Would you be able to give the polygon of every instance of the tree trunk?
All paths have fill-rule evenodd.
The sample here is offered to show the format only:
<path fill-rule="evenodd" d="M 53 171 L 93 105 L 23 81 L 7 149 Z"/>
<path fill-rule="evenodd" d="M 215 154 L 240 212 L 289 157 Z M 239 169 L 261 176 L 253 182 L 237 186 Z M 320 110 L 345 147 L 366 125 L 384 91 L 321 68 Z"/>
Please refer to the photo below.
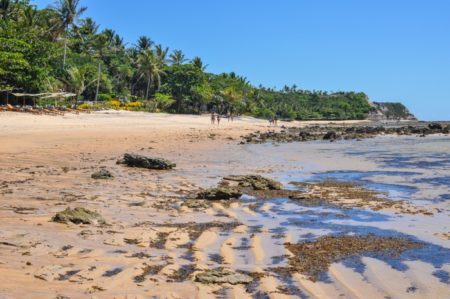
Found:
<path fill-rule="evenodd" d="M 149 76 L 147 84 L 146 93 L 145 99 L 148 100 L 149 98 L 149 91 L 151 83 L 151 76 Z"/>
<path fill-rule="evenodd" d="M 97 103 L 99 90 L 101 77 L 101 62 L 100 60 L 98 67 L 98 74 L 97 85 L 96 90 L 95 99 L 94 101 L 96 105 Z"/>

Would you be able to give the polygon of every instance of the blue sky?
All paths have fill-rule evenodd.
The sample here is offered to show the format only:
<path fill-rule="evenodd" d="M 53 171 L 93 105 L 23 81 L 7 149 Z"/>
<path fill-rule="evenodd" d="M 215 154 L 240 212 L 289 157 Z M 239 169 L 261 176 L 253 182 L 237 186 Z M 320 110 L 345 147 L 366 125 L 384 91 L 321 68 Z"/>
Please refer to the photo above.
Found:
<path fill-rule="evenodd" d="M 188 57 L 200 56 L 209 65 L 208 70 L 216 73 L 233 71 L 248 78 L 255 85 L 261 84 L 268 87 L 281 87 L 294 84 L 304 89 L 316 89 L 332 91 L 365 91 L 373 101 L 401 101 L 422 120 L 450 120 L 450 1 L 446 0 L 282 0 L 129 0 L 80 0 L 88 9 L 86 16 L 91 16 L 103 27 L 114 28 L 131 46 L 140 35 L 147 35 L 157 42 L 174 49 L 182 49 Z M 43 8 L 54 0 L 36 0 L 32 2 Z"/>

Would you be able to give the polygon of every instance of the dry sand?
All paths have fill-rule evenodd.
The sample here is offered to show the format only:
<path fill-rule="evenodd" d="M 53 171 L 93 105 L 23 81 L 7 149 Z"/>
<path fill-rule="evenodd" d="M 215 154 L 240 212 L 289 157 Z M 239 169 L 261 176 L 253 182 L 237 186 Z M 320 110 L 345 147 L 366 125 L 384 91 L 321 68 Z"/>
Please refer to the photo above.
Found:
<path fill-rule="evenodd" d="M 288 254 L 281 243 L 291 241 L 295 233 L 286 233 L 283 239 L 275 240 L 269 226 L 255 229 L 245 221 L 259 216 L 247 206 L 237 203 L 227 206 L 217 202 L 205 210 L 195 211 L 181 205 L 186 195 L 195 190 L 216 184 L 222 176 L 231 174 L 280 172 L 288 166 L 274 153 L 259 158 L 245 146 L 238 145 L 241 136 L 253 131 L 271 129 L 266 121 L 245 117 L 232 122 L 223 119 L 220 127 L 210 125 L 209 116 L 188 116 L 109 111 L 89 114 L 54 116 L 36 116 L 18 113 L 0 113 L 0 243 L 0 298 L 214 298 L 221 296 L 232 298 L 251 298 L 251 294 L 241 285 L 204 285 L 193 281 L 193 272 L 223 265 L 232 269 L 259 273 L 271 265 L 274 257 Z M 330 269 L 331 283 L 313 282 L 296 273 L 288 286 L 273 274 L 262 278 L 256 288 L 271 298 L 296 298 L 301 293 L 316 298 L 429 298 L 442 298 L 450 293 L 449 285 L 438 281 L 429 265 L 412 262 L 407 274 L 396 270 L 379 260 L 367 258 L 364 276 L 336 263 Z M 126 168 L 114 162 L 126 152 L 165 157 L 177 163 L 177 170 L 160 172 Z M 67 207 L 84 207 L 101 212 L 109 226 L 67 225 L 50 222 L 51 216 Z M 106 167 L 115 175 L 115 180 L 91 180 L 90 175 L 101 167 Z M 227 233 L 214 225 L 198 228 L 195 223 L 242 223 Z M 313 152 L 299 165 L 288 165 L 298 170 L 309 167 L 307 161 L 319 157 Z M 410 284 L 422 281 L 418 292 L 404 293 Z M 349 157 L 334 162 L 336 168 L 351 161 Z M 370 169 L 376 166 L 368 162 L 354 167 Z M 334 160 L 325 154 L 316 164 Z M 259 211 L 269 211 L 272 207 L 266 203 Z M 271 226 L 283 226 L 274 219 Z M 450 265 L 444 265 L 443 270 L 450 271 Z M 326 234 L 326 229 L 316 233 Z"/>

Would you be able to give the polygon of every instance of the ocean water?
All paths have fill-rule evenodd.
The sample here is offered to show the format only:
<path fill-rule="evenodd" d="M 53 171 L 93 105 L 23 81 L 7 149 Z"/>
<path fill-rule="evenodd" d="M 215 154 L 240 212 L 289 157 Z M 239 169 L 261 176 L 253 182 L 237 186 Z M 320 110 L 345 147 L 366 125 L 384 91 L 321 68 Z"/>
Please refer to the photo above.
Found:
<path fill-rule="evenodd" d="M 402 296 L 415 294 L 419 297 L 426 297 L 434 294 L 440 298 L 442 293 L 432 293 L 438 289 L 450 292 L 450 243 L 448 233 L 450 233 L 450 138 L 445 136 L 427 138 L 403 137 L 384 137 L 359 141 L 319 142 L 280 144 L 248 145 L 246 150 L 266 161 L 274 161 L 270 166 L 274 171 L 274 176 L 285 184 L 287 188 L 295 189 L 288 183 L 293 181 L 308 182 L 317 182 L 328 180 L 357 183 L 367 188 L 386 193 L 386 199 L 407 201 L 411 205 L 425 208 L 433 212 L 433 216 L 404 214 L 385 211 L 374 211 L 362 208 L 350 209 L 324 205 L 309 205 L 285 198 L 266 200 L 249 197 L 243 197 L 244 203 L 233 211 L 241 222 L 252 228 L 246 236 L 241 236 L 237 248 L 241 248 L 242 252 L 235 264 L 241 269 L 251 270 L 257 264 L 262 264 L 267 268 L 287 265 L 287 259 L 283 245 L 286 241 L 293 242 L 311 241 L 325 235 L 362 235 L 373 234 L 381 236 L 394 236 L 407 238 L 422 243 L 423 247 L 419 249 L 408 250 L 394 258 L 375 253 L 352 257 L 340 262 L 340 266 L 359 274 L 363 281 L 389 293 L 390 287 L 373 278 L 384 273 L 377 273 L 374 260 L 384 263 L 392 273 L 386 273 L 386 278 L 401 273 L 412 287 L 405 289 Z M 246 250 L 254 233 L 265 232 L 260 238 L 266 254 L 263 261 L 256 261 L 250 251 Z M 330 273 L 323 273 L 319 282 L 337 286 L 340 282 Z M 421 285 L 420 281 L 431 281 L 428 287 Z M 223 241 L 230 237 L 231 233 L 223 236 Z M 210 247 L 211 254 L 219 248 Z M 308 294 L 300 289 L 297 294 Z M 251 208 L 254 213 L 243 212 Z"/>

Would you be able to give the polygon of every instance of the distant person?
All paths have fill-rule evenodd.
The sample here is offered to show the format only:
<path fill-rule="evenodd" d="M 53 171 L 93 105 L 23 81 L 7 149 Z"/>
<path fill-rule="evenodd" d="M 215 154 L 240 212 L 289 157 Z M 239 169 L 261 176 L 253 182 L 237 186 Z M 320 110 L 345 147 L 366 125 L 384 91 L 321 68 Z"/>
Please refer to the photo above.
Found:
<path fill-rule="evenodd" d="M 234 119 L 234 113 L 232 112 L 230 114 L 231 120 L 233 123 Z"/>
<path fill-rule="evenodd" d="M 227 118 L 229 123 L 231 120 L 231 114 L 228 110 L 227 114 Z"/>
<path fill-rule="evenodd" d="M 270 117 L 269 120 L 269 126 L 273 126 L 272 125 L 274 121 L 274 118 L 272 117 Z"/>
<path fill-rule="evenodd" d="M 273 120 L 274 125 L 277 126 L 278 124 L 278 119 L 276 115 Z"/>
<path fill-rule="evenodd" d="M 218 126 L 219 124 L 220 126 L 220 122 L 221 118 L 220 114 L 217 114 L 216 118 Z"/>
<path fill-rule="evenodd" d="M 212 112 L 211 115 L 211 124 L 214 125 L 215 123 L 216 117 L 214 112 Z"/>

